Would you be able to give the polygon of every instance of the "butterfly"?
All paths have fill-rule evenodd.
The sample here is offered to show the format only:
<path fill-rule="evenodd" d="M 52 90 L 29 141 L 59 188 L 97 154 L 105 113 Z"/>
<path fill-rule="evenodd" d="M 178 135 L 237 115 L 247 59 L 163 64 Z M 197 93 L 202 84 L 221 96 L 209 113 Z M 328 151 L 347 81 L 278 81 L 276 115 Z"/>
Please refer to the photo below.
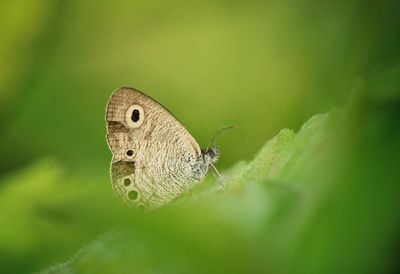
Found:
<path fill-rule="evenodd" d="M 205 177 L 209 169 L 217 160 L 219 156 L 218 146 L 210 145 L 205 149 L 201 149 L 199 145 L 188 131 L 168 109 L 149 96 L 138 90 L 128 87 L 121 87 L 113 92 L 108 102 L 106 109 L 107 142 L 112 154 L 111 168 L 110 169 L 112 185 L 117 197 L 123 202 L 141 209 L 147 209 L 156 208 L 172 200 Z M 213 138 L 218 135 L 220 131 Z"/>

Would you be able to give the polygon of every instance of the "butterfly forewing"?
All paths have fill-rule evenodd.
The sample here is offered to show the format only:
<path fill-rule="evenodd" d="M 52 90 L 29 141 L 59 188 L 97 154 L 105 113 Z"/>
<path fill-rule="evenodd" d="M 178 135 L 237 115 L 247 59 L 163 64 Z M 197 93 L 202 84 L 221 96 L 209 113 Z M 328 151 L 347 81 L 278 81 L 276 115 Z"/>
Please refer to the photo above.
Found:
<path fill-rule="evenodd" d="M 156 141 L 169 143 L 177 146 L 191 150 L 200 157 L 200 148 L 196 141 L 181 123 L 164 107 L 152 98 L 137 90 L 131 88 L 123 87 L 113 92 L 108 104 L 106 112 L 107 130 L 107 139 L 111 150 L 123 146 L 121 139 L 125 138 L 123 141 L 127 139 L 136 141 L 141 140 Z"/>

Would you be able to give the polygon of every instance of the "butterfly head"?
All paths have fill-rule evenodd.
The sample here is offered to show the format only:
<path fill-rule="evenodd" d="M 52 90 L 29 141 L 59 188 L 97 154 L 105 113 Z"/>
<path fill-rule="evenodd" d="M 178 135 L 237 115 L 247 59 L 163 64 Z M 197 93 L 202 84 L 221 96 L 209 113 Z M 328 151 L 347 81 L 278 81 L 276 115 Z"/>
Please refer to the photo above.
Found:
<path fill-rule="evenodd" d="M 208 162 L 213 163 L 217 161 L 219 157 L 219 149 L 217 145 L 213 144 L 212 146 L 207 147 L 207 148 L 202 150 L 202 154 L 204 159 L 210 161 Z"/>
<path fill-rule="evenodd" d="M 213 163 L 217 161 L 219 157 L 219 149 L 217 145 L 215 144 L 214 143 L 215 138 L 222 133 L 228 129 L 237 128 L 237 126 L 230 126 L 219 129 L 217 132 L 216 130 L 215 134 L 212 137 L 206 149 L 203 149 L 202 152 L 203 159 L 208 163 L 208 165 Z"/>

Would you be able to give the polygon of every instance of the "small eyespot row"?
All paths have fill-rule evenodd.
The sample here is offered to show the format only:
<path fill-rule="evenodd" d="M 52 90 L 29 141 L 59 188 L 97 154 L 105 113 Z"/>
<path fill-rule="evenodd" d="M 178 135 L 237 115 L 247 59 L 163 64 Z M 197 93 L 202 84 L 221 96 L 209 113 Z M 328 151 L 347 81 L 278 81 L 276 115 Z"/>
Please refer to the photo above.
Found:
<path fill-rule="evenodd" d="M 121 179 L 121 181 L 122 185 L 125 187 L 126 195 L 127 200 L 134 202 L 138 202 L 139 201 L 141 196 L 139 190 L 136 188 L 132 179 L 131 176 L 127 176 Z"/>

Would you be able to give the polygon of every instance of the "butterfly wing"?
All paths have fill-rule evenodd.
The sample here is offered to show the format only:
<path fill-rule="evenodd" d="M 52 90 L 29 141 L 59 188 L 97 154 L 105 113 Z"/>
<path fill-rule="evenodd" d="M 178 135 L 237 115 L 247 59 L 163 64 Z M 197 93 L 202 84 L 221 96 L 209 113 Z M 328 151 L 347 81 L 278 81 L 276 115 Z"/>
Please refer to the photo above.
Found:
<path fill-rule="evenodd" d="M 131 88 L 123 87 L 113 92 L 109 100 L 106 111 L 107 133 L 107 141 L 113 156 L 111 167 L 111 175 L 113 187 L 117 195 L 123 202 L 141 206 L 145 204 L 149 207 L 156 207 L 172 199 L 189 187 L 192 182 L 197 180 L 204 174 L 204 168 L 201 164 L 201 150 L 196 141 L 180 122 L 164 107 L 152 98 L 137 90 Z"/>

